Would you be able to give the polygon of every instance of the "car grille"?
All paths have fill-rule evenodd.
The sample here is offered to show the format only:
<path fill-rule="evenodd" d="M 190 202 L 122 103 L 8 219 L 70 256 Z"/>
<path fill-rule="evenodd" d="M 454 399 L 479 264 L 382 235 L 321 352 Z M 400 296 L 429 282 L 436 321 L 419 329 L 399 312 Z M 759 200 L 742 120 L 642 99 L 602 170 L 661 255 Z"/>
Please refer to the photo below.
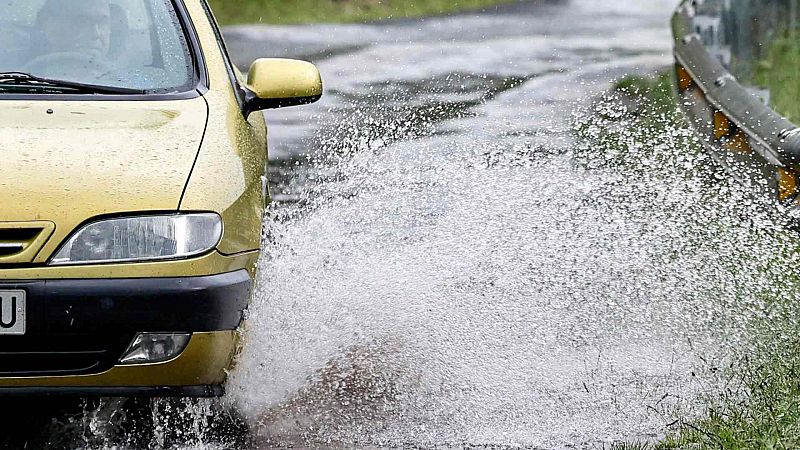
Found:
<path fill-rule="evenodd" d="M 104 372 L 114 366 L 133 339 L 133 334 L 112 335 L 94 334 L 40 334 L 21 336 L 0 336 L 0 376 L 41 376 L 86 375 Z"/>
<path fill-rule="evenodd" d="M 38 222 L 0 222 L 0 264 L 15 264 L 28 263 L 32 262 L 37 254 L 52 234 L 55 228 L 55 224 L 51 222 L 40 221 Z"/>

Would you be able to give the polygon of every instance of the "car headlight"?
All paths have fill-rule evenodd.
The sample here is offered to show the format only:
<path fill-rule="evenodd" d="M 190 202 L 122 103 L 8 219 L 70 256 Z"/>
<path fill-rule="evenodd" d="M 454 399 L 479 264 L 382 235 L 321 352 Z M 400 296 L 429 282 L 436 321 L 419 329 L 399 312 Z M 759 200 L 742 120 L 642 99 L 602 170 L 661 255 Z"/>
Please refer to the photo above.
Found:
<path fill-rule="evenodd" d="M 211 213 L 143 216 L 102 220 L 88 224 L 80 229 L 65 243 L 51 260 L 52 265 L 82 264 L 120 262 L 147 261 L 184 258 L 204 253 L 216 247 L 222 237 L 223 225 L 219 215 Z"/>

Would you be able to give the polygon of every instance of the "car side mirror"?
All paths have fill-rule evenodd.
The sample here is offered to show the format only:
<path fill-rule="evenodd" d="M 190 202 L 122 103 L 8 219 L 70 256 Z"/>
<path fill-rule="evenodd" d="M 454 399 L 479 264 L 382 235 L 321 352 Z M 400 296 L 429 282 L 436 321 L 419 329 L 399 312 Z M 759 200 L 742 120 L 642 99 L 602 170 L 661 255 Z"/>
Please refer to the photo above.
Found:
<path fill-rule="evenodd" d="M 307 104 L 315 102 L 321 98 L 323 89 L 320 72 L 314 65 L 308 62 L 288 59 L 268 58 L 264 58 L 254 61 L 249 70 L 246 88 L 246 97 L 243 107 L 245 116 L 255 111 Z"/>

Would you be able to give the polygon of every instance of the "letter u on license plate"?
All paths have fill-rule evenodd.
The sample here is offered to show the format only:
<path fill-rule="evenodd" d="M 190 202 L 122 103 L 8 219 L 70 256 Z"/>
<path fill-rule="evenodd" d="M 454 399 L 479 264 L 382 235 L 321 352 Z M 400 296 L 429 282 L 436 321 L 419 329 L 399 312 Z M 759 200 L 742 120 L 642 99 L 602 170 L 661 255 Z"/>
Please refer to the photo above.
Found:
<path fill-rule="evenodd" d="M 23 290 L 0 290 L 0 335 L 24 335 L 26 331 L 26 292 Z"/>

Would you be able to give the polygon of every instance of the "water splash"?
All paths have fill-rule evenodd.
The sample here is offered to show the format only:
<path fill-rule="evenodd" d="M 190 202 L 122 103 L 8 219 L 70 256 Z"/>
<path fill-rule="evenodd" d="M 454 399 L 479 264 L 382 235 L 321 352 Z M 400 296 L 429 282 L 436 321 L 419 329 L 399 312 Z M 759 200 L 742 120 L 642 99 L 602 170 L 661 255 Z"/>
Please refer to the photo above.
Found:
<path fill-rule="evenodd" d="M 643 116 L 618 98 L 609 98 L 575 114 L 573 131 L 550 146 L 509 139 L 494 142 L 463 135 L 432 135 L 385 145 L 356 139 L 317 168 L 326 177 L 309 187 L 303 203 L 273 211 L 244 353 L 229 383 L 230 398 L 250 420 L 258 441 L 274 445 L 500 445 L 545 447 L 590 446 L 622 439 L 658 438 L 676 418 L 699 413 L 702 396 L 714 392 L 716 368 L 755 334 L 772 331 L 764 323 L 796 323 L 796 312 L 776 299 L 791 292 L 797 278 L 795 240 L 774 213 L 709 166 L 688 128 L 669 111 Z M 367 119 L 355 114 L 341 126 L 356 129 Z"/>

